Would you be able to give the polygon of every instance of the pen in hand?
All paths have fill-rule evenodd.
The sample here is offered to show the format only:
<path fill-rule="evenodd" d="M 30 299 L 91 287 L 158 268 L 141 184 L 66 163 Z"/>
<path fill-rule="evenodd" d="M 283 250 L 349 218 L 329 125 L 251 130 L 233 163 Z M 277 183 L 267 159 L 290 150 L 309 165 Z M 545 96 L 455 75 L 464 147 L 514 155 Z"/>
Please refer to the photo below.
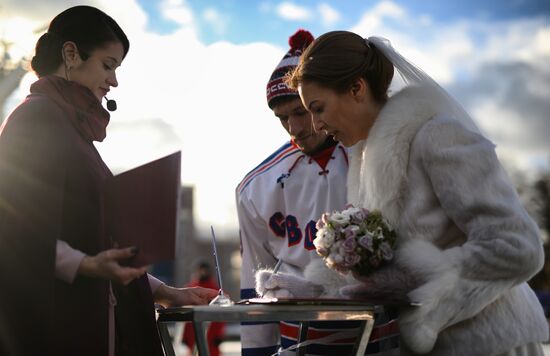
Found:
<path fill-rule="evenodd" d="M 273 272 L 273 274 L 276 274 L 280 268 L 282 264 L 282 259 L 279 259 L 274 267 Z"/>
<path fill-rule="evenodd" d="M 280 268 L 282 264 L 282 259 L 279 259 L 273 269 L 272 274 L 276 274 Z M 263 298 L 266 291 L 264 291 L 260 296 L 260 298 Z"/>

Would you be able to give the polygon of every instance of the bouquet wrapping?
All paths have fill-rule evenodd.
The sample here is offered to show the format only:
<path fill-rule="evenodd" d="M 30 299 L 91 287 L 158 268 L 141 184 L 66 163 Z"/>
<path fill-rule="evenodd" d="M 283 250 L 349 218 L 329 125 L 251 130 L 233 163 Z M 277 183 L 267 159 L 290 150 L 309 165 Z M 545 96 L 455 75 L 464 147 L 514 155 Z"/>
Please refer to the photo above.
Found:
<path fill-rule="evenodd" d="M 362 276 L 366 276 L 389 262 L 393 259 L 396 242 L 396 233 L 378 210 L 369 211 L 369 210 L 348 205 L 345 210 L 322 214 L 316 225 L 317 229 L 316 237 L 313 242 L 317 252 L 324 260 L 327 266 L 342 273 L 354 272 Z"/>

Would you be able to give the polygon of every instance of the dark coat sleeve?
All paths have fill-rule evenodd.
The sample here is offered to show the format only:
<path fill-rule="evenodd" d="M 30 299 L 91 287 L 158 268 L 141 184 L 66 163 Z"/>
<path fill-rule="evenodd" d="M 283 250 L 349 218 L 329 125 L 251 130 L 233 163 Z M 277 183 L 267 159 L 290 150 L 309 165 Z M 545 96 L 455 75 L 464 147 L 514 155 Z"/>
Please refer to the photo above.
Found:
<path fill-rule="evenodd" d="M 63 117 L 62 112 L 52 103 L 45 99 L 39 98 L 22 103 L 7 119 L 0 133 L 0 287 L 0 355 L 13 355 L 50 354 L 54 307 L 55 257 L 56 240 L 59 238 L 61 227 L 65 169 L 64 155 L 66 151 L 65 142 L 58 128 L 59 122 Z"/>

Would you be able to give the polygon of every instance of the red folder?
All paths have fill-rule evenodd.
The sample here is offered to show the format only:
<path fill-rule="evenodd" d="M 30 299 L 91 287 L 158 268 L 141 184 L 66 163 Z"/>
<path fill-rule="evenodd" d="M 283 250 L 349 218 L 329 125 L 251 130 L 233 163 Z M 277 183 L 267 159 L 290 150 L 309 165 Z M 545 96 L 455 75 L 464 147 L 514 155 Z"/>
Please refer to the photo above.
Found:
<path fill-rule="evenodd" d="M 181 184 L 180 178 L 181 152 L 180 151 L 114 176 L 107 181 L 104 187 L 104 202 L 105 232 L 119 248 L 134 246 L 139 248 L 137 255 L 128 261 L 128 265 L 137 267 L 174 259 L 179 191 Z"/>

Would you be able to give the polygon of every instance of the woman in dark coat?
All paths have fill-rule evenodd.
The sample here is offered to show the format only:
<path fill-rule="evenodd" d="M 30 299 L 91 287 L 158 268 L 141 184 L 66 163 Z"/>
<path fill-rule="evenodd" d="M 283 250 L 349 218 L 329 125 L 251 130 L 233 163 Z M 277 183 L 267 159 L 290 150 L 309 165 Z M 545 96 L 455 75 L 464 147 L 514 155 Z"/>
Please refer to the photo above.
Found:
<path fill-rule="evenodd" d="M 153 301 L 167 305 L 204 304 L 217 295 L 217 291 L 201 288 L 172 288 L 145 274 L 145 268 L 122 267 L 118 261 L 132 256 L 135 252 L 132 248 L 114 249 L 109 239 L 103 233 L 101 187 L 104 180 L 112 175 L 93 145 L 93 141 L 103 141 L 110 115 L 100 104 L 110 88 L 118 85 L 115 72 L 128 52 L 129 42 L 123 31 L 111 17 L 93 7 L 77 6 L 64 11 L 53 19 L 47 32 L 38 40 L 32 66 L 39 78 L 31 87 L 30 94 L 6 120 L 0 130 L 0 287 L 0 355 L 115 355 L 132 355 L 163 355 L 155 323 Z"/>

